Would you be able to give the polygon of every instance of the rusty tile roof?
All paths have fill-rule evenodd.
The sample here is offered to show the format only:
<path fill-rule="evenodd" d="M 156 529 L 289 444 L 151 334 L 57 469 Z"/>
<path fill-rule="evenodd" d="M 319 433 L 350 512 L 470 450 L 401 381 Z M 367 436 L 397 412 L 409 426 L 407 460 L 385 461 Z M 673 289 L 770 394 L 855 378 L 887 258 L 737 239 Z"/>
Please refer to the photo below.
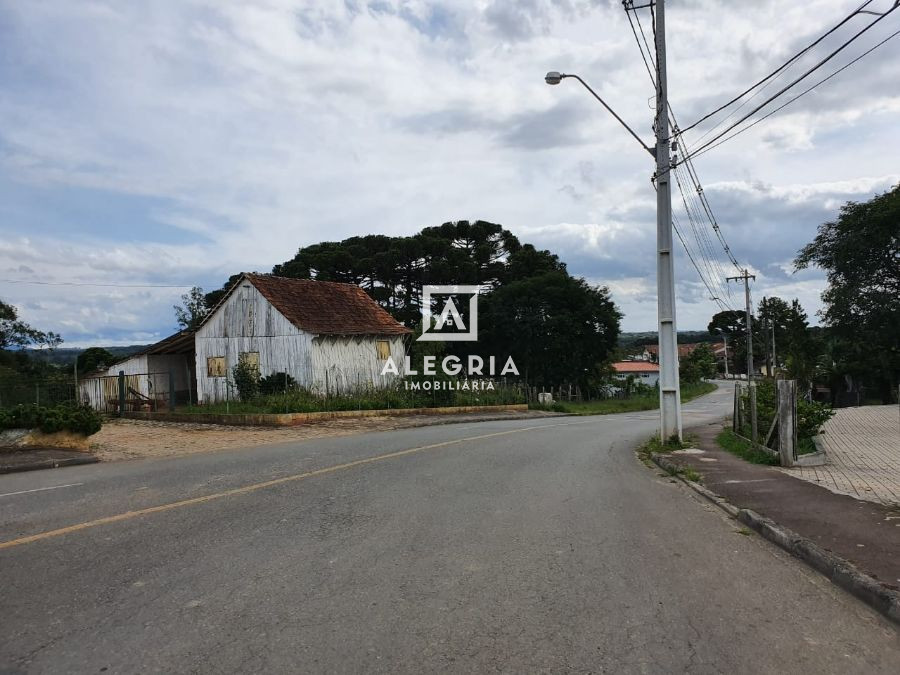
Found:
<path fill-rule="evenodd" d="M 309 333 L 323 335 L 403 335 L 413 332 L 396 320 L 370 297 L 362 288 L 353 284 L 287 278 L 266 275 L 246 274 L 245 276 L 273 306 L 297 327 Z"/>
<path fill-rule="evenodd" d="M 659 372 L 659 366 L 648 362 L 632 361 L 634 362 L 616 362 L 612 363 L 612 367 L 619 373 L 642 372 Z"/>

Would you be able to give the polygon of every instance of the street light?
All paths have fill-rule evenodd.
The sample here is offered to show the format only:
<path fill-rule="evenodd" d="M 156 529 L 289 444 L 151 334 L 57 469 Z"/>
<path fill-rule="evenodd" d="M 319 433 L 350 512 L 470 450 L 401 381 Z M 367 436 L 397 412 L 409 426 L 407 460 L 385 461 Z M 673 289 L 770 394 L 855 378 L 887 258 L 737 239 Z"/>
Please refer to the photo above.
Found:
<path fill-rule="evenodd" d="M 657 58 L 656 75 L 655 148 L 649 147 L 600 96 L 577 75 L 549 71 L 545 77 L 545 83 L 556 86 L 565 78 L 573 78 L 580 82 L 655 160 L 656 168 L 653 178 L 656 184 L 657 200 L 657 257 L 658 323 L 660 374 L 660 439 L 666 440 L 672 437 L 682 438 L 682 426 L 675 309 L 673 246 L 671 202 L 672 139 L 669 134 L 665 37 L 665 0 L 656 0 L 655 49 Z"/>
<path fill-rule="evenodd" d="M 558 85 L 563 79 L 570 78 L 575 79 L 601 103 L 606 109 L 638 142 L 648 153 L 655 157 L 656 155 L 655 150 L 646 145 L 641 139 L 607 103 L 579 76 L 575 74 L 567 74 L 554 71 L 550 71 L 545 76 L 545 82 L 549 85 Z"/>

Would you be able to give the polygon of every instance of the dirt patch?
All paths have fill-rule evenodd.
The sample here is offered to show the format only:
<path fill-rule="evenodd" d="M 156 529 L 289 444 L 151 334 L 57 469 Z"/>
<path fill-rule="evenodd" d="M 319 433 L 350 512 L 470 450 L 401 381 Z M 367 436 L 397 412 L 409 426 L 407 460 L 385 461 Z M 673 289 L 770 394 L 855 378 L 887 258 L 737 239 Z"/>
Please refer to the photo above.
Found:
<path fill-rule="evenodd" d="M 39 430 L 13 429 L 0 432 L 0 451 L 14 451 L 32 449 L 49 449 L 56 448 L 84 452 L 89 452 L 89 438 L 81 434 L 64 431 L 49 433 L 44 433 Z"/>
<path fill-rule="evenodd" d="M 164 457 L 249 447 L 282 442 L 300 442 L 319 438 L 343 436 L 374 431 L 381 431 L 453 423 L 495 420 L 539 418 L 556 415 L 539 411 L 505 413 L 445 415 L 418 415 L 407 417 L 374 417 L 337 419 L 291 427 L 253 427 L 116 419 L 106 422 L 101 431 L 90 438 L 90 451 L 103 461 L 153 457 Z"/>

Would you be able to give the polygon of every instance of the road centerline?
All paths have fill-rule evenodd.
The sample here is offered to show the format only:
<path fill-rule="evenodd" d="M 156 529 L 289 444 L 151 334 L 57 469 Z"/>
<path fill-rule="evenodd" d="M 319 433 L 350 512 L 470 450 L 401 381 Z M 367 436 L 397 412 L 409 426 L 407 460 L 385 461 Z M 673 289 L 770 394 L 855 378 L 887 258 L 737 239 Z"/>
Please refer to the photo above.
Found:
<path fill-rule="evenodd" d="M 0 550 L 11 548 L 100 526 L 114 523 L 234 496 L 247 494 L 279 485 L 324 475 L 448 446 L 467 442 L 537 430 L 590 423 L 595 420 L 584 420 L 559 423 L 538 425 L 449 440 L 386 453 L 265 481 L 254 483 L 223 491 L 136 510 L 125 512 L 1 542 Z"/>

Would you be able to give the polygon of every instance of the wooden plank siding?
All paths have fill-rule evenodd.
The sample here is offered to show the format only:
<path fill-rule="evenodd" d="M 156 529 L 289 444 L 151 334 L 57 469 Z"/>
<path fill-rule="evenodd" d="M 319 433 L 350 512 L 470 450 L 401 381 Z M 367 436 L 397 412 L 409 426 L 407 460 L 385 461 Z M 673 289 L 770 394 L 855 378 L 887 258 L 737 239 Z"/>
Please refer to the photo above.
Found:
<path fill-rule="evenodd" d="M 350 391 L 357 386 L 357 379 L 364 385 L 368 379 L 375 387 L 386 386 L 392 378 L 379 376 L 383 363 L 377 359 L 376 340 L 385 339 L 391 341 L 391 353 L 401 370 L 405 349 L 402 336 L 362 336 L 358 337 L 314 336 L 298 328 L 268 302 L 249 281 L 245 281 L 215 311 L 195 334 L 197 395 L 199 401 L 207 403 L 225 400 L 226 396 L 234 397 L 235 391 L 227 392 L 227 382 L 233 382 L 232 370 L 243 352 L 259 353 L 259 367 L 262 377 L 282 371 L 290 374 L 301 387 L 324 392 L 327 380 L 330 393 Z M 209 377 L 206 360 L 211 357 L 224 357 L 226 377 Z"/>

